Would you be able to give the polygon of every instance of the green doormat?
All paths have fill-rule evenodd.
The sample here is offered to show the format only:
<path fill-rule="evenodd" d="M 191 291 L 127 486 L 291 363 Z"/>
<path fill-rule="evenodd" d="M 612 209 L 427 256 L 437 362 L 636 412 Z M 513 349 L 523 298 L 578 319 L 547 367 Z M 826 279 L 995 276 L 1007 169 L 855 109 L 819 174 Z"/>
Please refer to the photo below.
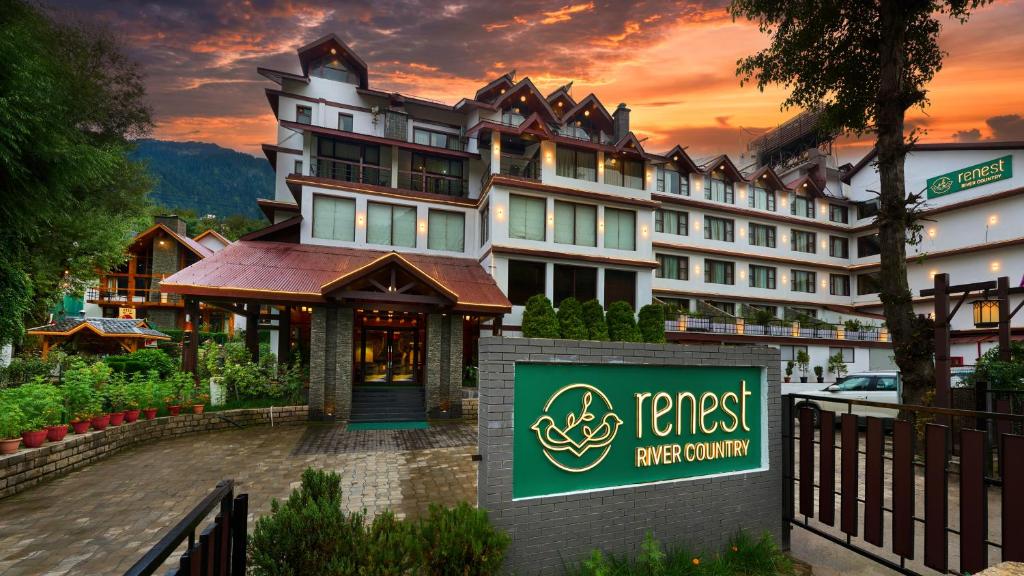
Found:
<path fill-rule="evenodd" d="M 349 423 L 347 429 L 348 431 L 367 430 L 398 430 L 425 429 L 429 428 L 429 423 L 422 421 L 401 421 L 399 422 L 367 422 Z"/>

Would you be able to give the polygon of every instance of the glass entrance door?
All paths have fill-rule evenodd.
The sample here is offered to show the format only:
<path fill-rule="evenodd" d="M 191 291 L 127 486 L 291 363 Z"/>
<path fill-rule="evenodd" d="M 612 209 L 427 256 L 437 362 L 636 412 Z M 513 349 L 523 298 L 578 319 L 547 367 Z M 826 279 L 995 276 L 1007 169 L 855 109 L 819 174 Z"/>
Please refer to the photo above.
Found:
<path fill-rule="evenodd" d="M 382 384 L 414 385 L 419 384 L 420 347 L 418 331 L 414 328 L 375 327 L 364 327 L 362 338 L 362 350 L 357 353 L 357 361 L 361 363 L 362 384 Z"/>

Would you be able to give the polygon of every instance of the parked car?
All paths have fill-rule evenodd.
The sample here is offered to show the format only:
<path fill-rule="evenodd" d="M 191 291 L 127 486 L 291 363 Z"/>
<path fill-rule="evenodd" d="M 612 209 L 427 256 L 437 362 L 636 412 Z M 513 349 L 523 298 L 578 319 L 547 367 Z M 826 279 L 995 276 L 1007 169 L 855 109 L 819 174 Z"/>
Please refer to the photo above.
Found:
<path fill-rule="evenodd" d="M 896 418 L 898 411 L 893 409 L 869 406 L 849 405 L 839 400 L 863 400 L 895 404 L 900 404 L 902 382 L 898 371 L 869 371 L 849 375 L 822 389 L 805 391 L 787 390 L 784 385 L 783 392 L 799 393 L 814 396 L 813 399 L 798 398 L 796 404 L 797 408 L 808 406 L 815 412 L 815 421 L 817 421 L 819 412 L 823 410 L 835 411 L 838 422 L 839 415 L 848 411 L 859 416 L 873 416 L 885 418 Z"/>

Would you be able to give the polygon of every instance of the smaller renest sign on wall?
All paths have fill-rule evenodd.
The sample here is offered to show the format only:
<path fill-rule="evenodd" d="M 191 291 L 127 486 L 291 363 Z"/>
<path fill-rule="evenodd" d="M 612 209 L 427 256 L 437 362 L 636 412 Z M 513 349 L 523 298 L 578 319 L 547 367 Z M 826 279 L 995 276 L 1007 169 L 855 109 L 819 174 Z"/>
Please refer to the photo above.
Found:
<path fill-rule="evenodd" d="M 513 460 L 513 499 L 522 499 L 768 469 L 765 425 L 766 387 L 761 367 L 723 367 L 628 365 L 594 365 L 517 363 L 515 369 Z"/>

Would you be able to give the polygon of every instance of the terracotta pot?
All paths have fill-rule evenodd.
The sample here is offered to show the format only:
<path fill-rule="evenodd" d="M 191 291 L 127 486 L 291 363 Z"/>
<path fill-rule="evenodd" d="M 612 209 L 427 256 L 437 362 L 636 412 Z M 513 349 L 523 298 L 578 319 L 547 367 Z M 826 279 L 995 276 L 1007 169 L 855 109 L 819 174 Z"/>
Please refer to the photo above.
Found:
<path fill-rule="evenodd" d="M 178 416 L 180 412 L 181 408 L 181 406 L 177 405 L 168 405 L 167 408 L 170 416 Z"/>
<path fill-rule="evenodd" d="M 156 417 L 157 409 L 155 408 L 146 408 L 142 410 L 146 420 L 151 420 Z"/>
<path fill-rule="evenodd" d="M 202 404 L 197 404 L 192 407 L 194 415 L 195 414 L 203 414 L 205 406 Z"/>
<path fill-rule="evenodd" d="M 110 416 L 110 426 L 120 426 L 124 421 L 125 416 L 125 412 L 121 412 L 111 413 Z"/>
<path fill-rule="evenodd" d="M 137 421 L 140 414 L 140 410 L 136 409 L 132 409 L 134 410 L 129 410 L 125 411 L 125 422 L 131 423 Z"/>
<path fill-rule="evenodd" d="M 68 425 L 57 425 L 47 427 L 47 439 L 52 442 L 58 442 L 64 439 L 68 431 Z"/>
<path fill-rule="evenodd" d="M 22 433 L 22 439 L 26 448 L 39 448 L 46 440 L 47 432 L 44 428 L 43 430 L 29 431 Z"/>
<path fill-rule="evenodd" d="M 5 455 L 14 454 L 18 449 L 22 441 L 22 438 L 15 438 L 11 439 L 0 439 L 0 454 Z"/>
<path fill-rule="evenodd" d="M 87 432 L 91 424 L 91 420 L 81 420 L 79 421 L 72 421 L 71 425 L 76 435 L 77 434 L 83 434 Z"/>
<path fill-rule="evenodd" d="M 783 378 L 785 383 L 790 383 L 791 381 L 791 377 L 787 376 Z"/>
<path fill-rule="evenodd" d="M 103 414 L 105 415 L 98 416 L 91 419 L 91 424 L 93 429 L 100 431 L 104 430 L 108 426 L 110 422 L 110 414 Z"/>

